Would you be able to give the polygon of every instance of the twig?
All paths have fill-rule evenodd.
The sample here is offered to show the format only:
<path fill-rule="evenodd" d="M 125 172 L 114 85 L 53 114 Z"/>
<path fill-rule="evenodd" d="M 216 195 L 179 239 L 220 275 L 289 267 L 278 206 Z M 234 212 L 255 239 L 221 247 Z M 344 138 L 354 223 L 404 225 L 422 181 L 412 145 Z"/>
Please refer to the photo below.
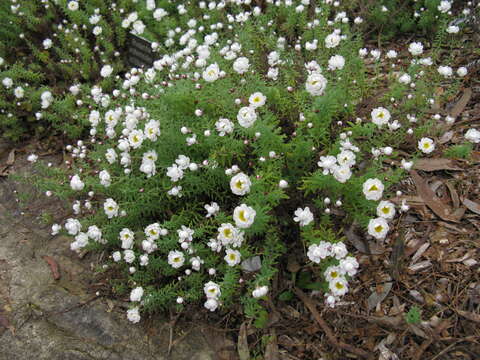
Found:
<path fill-rule="evenodd" d="M 323 319 L 317 310 L 314 303 L 312 301 L 303 291 L 297 288 L 294 288 L 294 291 L 298 297 L 302 300 L 324 332 L 329 341 L 335 346 L 358 356 L 367 359 L 371 359 L 373 354 L 367 352 L 362 349 L 356 347 L 352 345 L 347 344 L 341 341 L 337 340 L 333 332 L 326 322 Z"/>
<path fill-rule="evenodd" d="M 61 314 L 66 313 L 76 308 L 78 308 L 90 303 L 91 302 L 101 297 L 98 295 L 94 295 L 86 300 L 78 303 L 62 311 L 54 312 L 50 314 Z"/>
<path fill-rule="evenodd" d="M 173 319 L 170 324 L 169 341 L 168 351 L 167 353 L 169 357 L 171 353 L 174 343 L 173 340 L 173 331 L 176 323 L 181 314 L 182 313 L 178 313 Z"/>

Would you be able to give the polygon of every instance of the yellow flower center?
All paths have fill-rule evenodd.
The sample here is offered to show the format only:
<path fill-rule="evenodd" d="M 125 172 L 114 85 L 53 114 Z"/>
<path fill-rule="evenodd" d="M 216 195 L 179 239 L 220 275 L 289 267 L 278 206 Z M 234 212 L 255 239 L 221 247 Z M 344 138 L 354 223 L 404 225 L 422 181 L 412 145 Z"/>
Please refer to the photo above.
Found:
<path fill-rule="evenodd" d="M 234 253 L 230 253 L 232 254 L 229 254 L 229 259 L 233 261 L 234 260 L 236 260 L 236 255 Z"/>
<path fill-rule="evenodd" d="M 388 207 L 384 207 L 380 210 L 385 214 L 389 214 L 390 213 L 390 209 Z"/>
<path fill-rule="evenodd" d="M 232 230 L 228 228 L 225 228 L 223 232 L 225 237 L 230 238 L 232 235 Z"/>
<path fill-rule="evenodd" d="M 377 225 L 374 229 L 375 231 L 379 233 L 380 232 L 383 230 L 383 226 L 379 225 Z"/>
<path fill-rule="evenodd" d="M 383 112 L 380 112 L 378 115 L 378 117 L 382 119 L 383 117 L 384 119 L 384 115 L 385 116 Z"/>
<path fill-rule="evenodd" d="M 240 180 L 235 183 L 235 187 L 238 189 L 242 189 L 243 187 L 243 182 Z"/>
<path fill-rule="evenodd" d="M 245 212 L 246 211 L 242 210 L 239 213 L 239 217 L 238 215 L 239 219 L 243 222 L 246 222 L 247 220 L 245 216 Z"/>
<path fill-rule="evenodd" d="M 370 191 L 378 191 L 379 190 L 377 186 L 376 185 L 372 185 L 369 190 Z"/>
<path fill-rule="evenodd" d="M 330 274 L 331 277 L 334 278 L 338 277 L 338 273 L 336 271 L 332 271 Z"/>
<path fill-rule="evenodd" d="M 181 261 L 180 257 L 176 257 L 172 260 L 175 262 L 176 262 L 176 263 Z"/>
<path fill-rule="evenodd" d="M 344 288 L 344 285 L 342 283 L 338 282 L 335 284 L 335 287 L 340 290 Z"/>

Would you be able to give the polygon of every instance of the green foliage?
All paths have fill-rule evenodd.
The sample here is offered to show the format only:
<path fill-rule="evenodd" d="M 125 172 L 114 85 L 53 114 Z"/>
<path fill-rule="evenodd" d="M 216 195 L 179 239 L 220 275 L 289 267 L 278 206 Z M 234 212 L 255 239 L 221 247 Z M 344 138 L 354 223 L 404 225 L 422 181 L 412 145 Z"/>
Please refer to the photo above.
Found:
<path fill-rule="evenodd" d="M 421 316 L 421 309 L 417 306 L 412 306 L 409 311 L 405 314 L 405 321 L 409 324 L 418 324 L 422 321 Z"/>
<path fill-rule="evenodd" d="M 437 8 L 441 0 L 423 0 L 415 1 L 393 0 L 382 0 L 378 1 L 370 1 L 368 6 L 364 9 L 364 15 L 367 21 L 365 25 L 368 29 L 368 32 L 379 36 L 386 41 L 396 36 L 400 36 L 414 33 L 418 35 L 420 34 L 427 37 L 432 36 L 441 29 L 441 21 L 445 16 Z M 360 5 L 360 1 L 355 1 L 351 3 Z"/>
<path fill-rule="evenodd" d="M 67 10 L 67 1 L 26 1 L 15 3 L 4 1 L 0 3 L 1 25 L 0 57 L 5 64 L 0 65 L 0 80 L 10 77 L 13 85 L 8 88 L 0 85 L 0 136 L 10 140 L 17 141 L 29 136 L 45 137 L 53 131 L 64 134 L 71 139 L 79 138 L 86 126 L 76 117 L 71 116 L 77 107 L 69 94 L 70 86 L 85 82 L 84 90 L 88 91 L 100 78 L 99 74 L 100 64 L 109 64 L 121 71 L 124 67 L 115 55 L 115 51 L 122 51 L 125 44 L 125 30 L 120 26 L 121 18 L 112 15 L 111 6 L 96 0 L 80 1 L 80 8 L 76 11 Z M 88 19 L 95 13 L 95 9 L 99 10 L 100 21 L 95 25 L 102 28 L 101 35 L 92 36 L 94 26 Z M 53 106 L 41 107 L 40 95 L 49 90 L 54 96 Z M 19 99 L 13 94 L 16 87 L 22 87 L 25 95 Z M 47 39 L 52 40 L 52 46 L 46 49 L 42 43 Z M 110 88 L 104 80 L 101 85 L 106 89 Z M 58 19 L 64 19 L 63 24 Z M 115 35 L 112 29 L 116 29 Z"/>
<path fill-rule="evenodd" d="M 466 142 L 461 144 L 453 145 L 444 150 L 444 156 L 448 157 L 449 158 L 459 158 L 466 159 L 470 158 L 471 154 L 473 150 L 473 144 L 468 142 Z"/>

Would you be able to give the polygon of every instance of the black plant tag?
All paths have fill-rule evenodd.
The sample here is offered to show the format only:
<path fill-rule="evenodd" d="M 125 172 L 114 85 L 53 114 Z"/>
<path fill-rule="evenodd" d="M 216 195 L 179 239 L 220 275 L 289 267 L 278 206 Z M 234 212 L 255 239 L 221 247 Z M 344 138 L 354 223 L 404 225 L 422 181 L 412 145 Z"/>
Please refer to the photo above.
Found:
<path fill-rule="evenodd" d="M 152 67 L 155 58 L 154 53 L 151 46 L 151 42 L 141 37 L 137 36 L 133 34 L 129 34 L 128 43 L 128 49 L 127 56 L 128 64 L 132 67 L 144 68 L 148 68 Z"/>

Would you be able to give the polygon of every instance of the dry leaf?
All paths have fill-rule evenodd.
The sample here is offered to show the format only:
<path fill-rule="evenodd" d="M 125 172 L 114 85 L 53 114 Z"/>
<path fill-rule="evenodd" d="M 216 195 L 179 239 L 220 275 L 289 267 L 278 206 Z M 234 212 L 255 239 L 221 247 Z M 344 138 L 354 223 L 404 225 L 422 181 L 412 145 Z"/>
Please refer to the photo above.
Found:
<path fill-rule="evenodd" d="M 441 137 L 438 142 L 440 144 L 444 144 L 448 142 L 453 138 L 454 132 L 452 131 L 446 131 Z"/>
<path fill-rule="evenodd" d="M 376 316 L 368 316 L 365 318 L 368 322 L 386 326 L 389 326 L 395 328 L 399 328 L 403 327 L 404 321 L 404 319 L 402 315 L 397 315 L 399 316 L 384 316 L 380 317 Z"/>
<path fill-rule="evenodd" d="M 54 279 L 56 280 L 60 279 L 60 275 L 59 268 L 57 263 L 52 257 L 48 256 L 43 256 L 43 258 L 48 264 L 49 265 L 53 275 Z"/>
<path fill-rule="evenodd" d="M 414 165 L 414 169 L 426 171 L 449 170 L 461 171 L 462 169 L 458 167 L 452 159 L 440 158 L 423 158 L 415 161 Z"/>
<path fill-rule="evenodd" d="M 369 254 L 368 247 L 361 237 L 357 234 L 355 233 L 354 229 L 354 225 L 352 224 L 348 229 L 344 231 L 346 237 L 353 246 L 359 251 L 366 254 Z"/>
<path fill-rule="evenodd" d="M 388 281 L 388 283 L 383 284 L 381 292 L 374 291 L 369 297 L 367 301 L 367 307 L 369 311 L 373 309 L 386 298 L 392 287 L 392 283 Z"/>
<path fill-rule="evenodd" d="M 470 100 L 472 96 L 472 90 L 469 88 L 465 88 L 464 92 L 459 100 L 454 106 L 450 112 L 450 115 L 455 118 L 459 116 L 464 110 L 466 106 Z"/>
<path fill-rule="evenodd" d="M 9 154 L 8 157 L 6 164 L 7 165 L 13 165 L 15 161 L 15 151 L 17 150 L 13 149 L 12 149 Z"/>
<path fill-rule="evenodd" d="M 383 254 L 386 250 L 385 248 L 375 243 L 370 243 L 366 242 L 362 236 L 358 235 L 355 231 L 355 226 L 353 223 L 348 229 L 344 230 L 345 235 L 347 239 L 357 250 L 365 254 L 376 255 Z"/>
<path fill-rule="evenodd" d="M 405 253 L 405 236 L 403 230 L 395 240 L 395 243 L 392 250 L 391 259 L 391 265 L 392 263 L 390 274 L 396 281 L 399 277 L 402 264 Z"/>
<path fill-rule="evenodd" d="M 428 248 L 431 245 L 427 242 L 425 243 L 419 247 L 419 248 L 412 258 L 412 263 L 415 263 L 423 254 Z"/>
<path fill-rule="evenodd" d="M 471 211 L 475 213 L 480 215 L 480 204 L 477 203 L 466 198 L 464 198 L 463 200 L 462 198 L 462 203 Z"/>
<path fill-rule="evenodd" d="M 409 267 L 408 269 L 413 272 L 419 271 L 424 269 L 432 265 L 432 264 L 430 260 L 426 260 L 410 266 Z"/>
<path fill-rule="evenodd" d="M 462 316 L 471 321 L 475 322 L 480 323 L 480 314 L 478 314 L 470 312 L 459 310 L 458 309 L 458 314 Z"/>
<path fill-rule="evenodd" d="M 250 360 L 250 356 L 248 343 L 247 336 L 247 322 L 243 322 L 240 327 L 237 345 L 237 349 L 240 360 Z"/>
<path fill-rule="evenodd" d="M 451 182 L 447 181 L 445 184 L 447 187 L 450 193 L 452 199 L 453 207 L 455 208 L 459 208 L 460 204 L 460 202 L 458 194 L 454 186 Z"/>
<path fill-rule="evenodd" d="M 5 316 L 0 312 L 0 326 L 4 326 L 3 327 L 8 329 L 10 327 L 10 323 L 7 317 Z"/>
<path fill-rule="evenodd" d="M 453 210 L 449 206 L 445 204 L 439 199 L 421 176 L 415 171 L 411 171 L 410 173 L 413 180 L 416 186 L 417 191 L 419 196 L 424 200 L 426 205 L 438 216 L 442 219 L 448 221 L 459 222 L 459 218 L 453 215 Z"/>
<path fill-rule="evenodd" d="M 3 314 L 3 310 L 0 309 L 0 328 L 3 327 L 10 330 L 13 333 L 11 334 L 15 334 L 15 329 L 11 324 L 8 318 Z"/>

